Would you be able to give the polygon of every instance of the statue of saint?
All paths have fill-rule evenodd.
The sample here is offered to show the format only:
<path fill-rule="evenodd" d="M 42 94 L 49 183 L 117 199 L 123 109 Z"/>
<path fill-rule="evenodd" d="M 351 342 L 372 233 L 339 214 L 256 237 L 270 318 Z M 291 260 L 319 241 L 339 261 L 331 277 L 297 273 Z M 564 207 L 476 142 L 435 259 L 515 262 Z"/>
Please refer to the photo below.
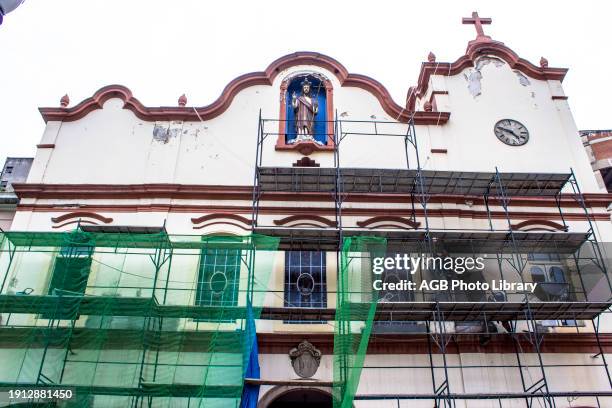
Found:
<path fill-rule="evenodd" d="M 288 142 L 290 144 L 306 141 L 310 141 L 322 144 L 314 139 L 314 124 L 315 118 L 318 112 L 318 103 L 316 99 L 311 96 L 311 84 L 306 77 L 301 83 L 302 90 L 302 94 L 298 97 L 294 91 L 292 97 L 291 104 L 295 114 L 295 126 L 296 138 Z"/>

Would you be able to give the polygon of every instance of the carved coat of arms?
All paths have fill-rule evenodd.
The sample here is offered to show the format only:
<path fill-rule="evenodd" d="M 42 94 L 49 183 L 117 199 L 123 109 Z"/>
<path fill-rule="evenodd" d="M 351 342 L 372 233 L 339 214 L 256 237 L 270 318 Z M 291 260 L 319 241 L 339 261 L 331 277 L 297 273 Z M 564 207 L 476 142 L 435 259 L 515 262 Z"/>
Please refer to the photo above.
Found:
<path fill-rule="evenodd" d="M 310 378 L 315 374 L 320 364 L 321 356 L 321 352 L 308 341 L 304 340 L 296 347 L 289 352 L 289 356 L 291 360 L 292 367 L 297 375 L 302 378 Z"/>

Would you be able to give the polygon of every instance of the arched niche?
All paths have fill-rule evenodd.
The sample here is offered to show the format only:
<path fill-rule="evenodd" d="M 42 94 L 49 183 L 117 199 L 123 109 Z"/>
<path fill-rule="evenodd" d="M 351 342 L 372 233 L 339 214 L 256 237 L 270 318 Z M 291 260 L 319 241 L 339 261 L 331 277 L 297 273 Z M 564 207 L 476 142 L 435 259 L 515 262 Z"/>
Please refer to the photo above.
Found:
<path fill-rule="evenodd" d="M 313 72 L 302 72 L 293 74 L 282 81 L 280 88 L 279 129 L 276 150 L 294 150 L 306 155 L 316 151 L 334 150 L 334 129 L 333 86 L 330 80 L 321 74 Z M 308 142 L 290 143 L 296 136 L 294 111 L 291 104 L 293 92 L 300 96 L 301 90 L 301 85 L 305 78 L 311 83 L 311 93 L 313 98 L 317 100 L 318 106 L 318 112 L 315 118 L 314 139 L 319 143 Z"/>

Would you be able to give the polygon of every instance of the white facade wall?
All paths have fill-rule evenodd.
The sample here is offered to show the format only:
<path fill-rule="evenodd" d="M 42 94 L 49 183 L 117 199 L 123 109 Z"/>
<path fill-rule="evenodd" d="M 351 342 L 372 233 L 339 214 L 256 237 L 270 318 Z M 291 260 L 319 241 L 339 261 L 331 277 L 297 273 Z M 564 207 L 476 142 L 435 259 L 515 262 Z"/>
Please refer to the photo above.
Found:
<path fill-rule="evenodd" d="M 255 85 L 240 91 L 224 113 L 203 122 L 151 122 L 140 119 L 124 107 L 120 98 L 108 99 L 102 107 L 73 122 L 48 122 L 40 144 L 55 146 L 39 148 L 27 183 L 50 184 L 99 184 L 110 185 L 153 184 L 252 186 L 259 110 L 265 118 L 278 118 L 280 85 L 286 77 L 302 72 L 317 72 L 330 80 L 334 89 L 334 107 L 343 119 L 397 121 L 386 113 L 374 95 L 360 88 L 342 86 L 333 72 L 316 66 L 297 65 L 280 72 L 271 86 Z M 433 91 L 448 92 L 435 96 L 438 111 L 451 111 L 450 121 L 443 125 L 416 125 L 422 167 L 426 169 L 492 172 L 497 167 L 504 172 L 566 172 L 573 168 L 584 193 L 600 193 L 566 101 L 551 98 L 563 95 L 560 82 L 521 77 L 503 61 L 496 59 L 481 66 L 481 93 L 475 97 L 470 93 L 466 76 L 476 68 L 468 68 L 454 76 L 432 75 L 429 93 L 416 104 L 420 107 Z M 179 210 L 181 206 L 209 208 L 214 205 L 250 219 L 250 201 L 170 198 L 162 197 L 132 198 L 95 198 L 46 199 L 23 198 L 11 230 L 44 231 L 66 231 L 74 228 L 74 224 L 59 228 L 50 219 L 71 212 L 96 208 L 96 213 L 113 219 L 112 225 L 165 226 L 170 234 L 246 233 L 243 229 L 229 225 L 217 225 L 196 231 L 190 220 L 213 211 Z M 349 136 L 341 144 L 341 165 L 347 167 L 405 168 L 404 142 L 401 137 Z M 403 381 L 389 381 L 390 370 L 364 369 L 358 393 L 396 393 L 429 392 L 431 385 L 428 370 L 398 369 L 391 373 Z M 451 372 L 452 392 L 519 391 L 520 385 L 517 369 L 492 368 L 466 369 Z M 44 293 L 50 279 L 52 256 L 47 254 L 19 254 L 16 259 L 16 269 L 31 272 L 20 274 L 14 290 L 29 286 L 38 294 Z M 488 219 L 472 215 L 485 210 L 483 205 L 466 203 L 431 203 L 431 210 L 462 210 L 458 215 L 431 216 L 430 228 L 488 228 Z M 605 388 L 605 377 L 587 373 L 585 368 L 547 372 L 552 389 Z M 530 130 L 530 141 L 523 147 L 509 147 L 498 141 L 493 132 L 493 124 L 504 118 L 517 119 Z M 296 377 L 285 354 L 261 354 L 262 378 L 276 380 Z M 270 333 L 290 333 L 334 332 L 332 325 L 289 325 L 282 322 L 259 321 L 258 331 Z M 266 305 L 283 305 L 284 258 L 279 252 L 274 263 Z M 289 166 L 303 156 L 298 152 L 275 152 L 276 136 L 269 136 L 264 145 L 264 166 Z M 103 284 L 117 278 L 134 287 L 146 281 L 135 278 L 118 277 L 101 265 L 114 266 L 113 256 L 103 254 L 100 264 L 92 269 L 89 284 Z M 366 357 L 366 365 L 428 365 L 425 355 L 374 355 Z M 475 364 L 486 360 L 492 366 L 505 364 L 514 359 L 514 355 L 492 354 L 457 354 L 449 356 L 451 364 Z M 332 201 L 303 203 L 296 200 L 285 202 L 264 201 L 261 205 L 320 211 L 331 221 Z M 345 209 L 370 211 L 410 209 L 408 203 L 346 202 Z M 174 266 L 172 278 L 178 281 L 196 282 L 197 263 L 193 257 Z M 335 306 L 336 262 L 334 254 L 327 254 L 328 305 Z M 593 362 L 588 354 L 546 354 L 545 359 L 552 363 Z M 332 380 L 332 356 L 324 356 L 315 380 Z M 612 224 L 608 221 L 597 221 L 596 230 L 599 240 L 612 242 Z M 22 357 L 0 350 L 0 360 L 8 362 L 2 380 L 12 371 Z M 309 156 L 325 167 L 334 166 L 331 152 L 316 152 Z M 260 222 L 268 225 L 291 214 L 280 208 L 277 214 L 260 214 Z M 555 207 L 522 206 L 513 208 L 513 212 L 557 212 Z M 399 122 L 379 128 L 379 132 L 405 133 L 407 126 Z M 355 403 L 356 407 L 396 407 L 396 401 Z M 344 226 L 353 226 L 372 215 L 349 215 L 344 218 Z M 570 220 L 570 231 L 587 231 L 588 223 L 583 220 Z M 498 402 L 471 401 L 458 407 L 494 407 Z M 371 125 L 351 124 L 344 130 L 350 132 L 371 131 Z M 190 304 L 194 299 L 171 295 L 170 304 Z M 170 129 L 166 141 L 154 138 L 155 129 Z M 402 407 L 431 407 L 431 402 L 402 402 Z M 150 264 L 131 265 L 131 271 L 150 273 Z M 506 219 L 494 219 L 496 228 L 507 228 Z M 595 405 L 591 398 L 576 400 L 583 406 Z M 430 149 L 448 149 L 448 154 L 433 154 Z M 478 390 L 465 384 L 477 377 Z M 566 208 L 567 213 L 580 214 L 580 208 Z M 523 406 L 520 400 L 503 406 Z M 606 213 L 603 206 L 590 211 Z M 184 321 L 181 327 L 191 327 L 192 322 Z M 580 332 L 591 332 L 593 328 L 586 326 Z M 492 210 L 501 212 L 501 207 L 493 205 Z M 262 387 L 262 396 L 271 388 Z"/>

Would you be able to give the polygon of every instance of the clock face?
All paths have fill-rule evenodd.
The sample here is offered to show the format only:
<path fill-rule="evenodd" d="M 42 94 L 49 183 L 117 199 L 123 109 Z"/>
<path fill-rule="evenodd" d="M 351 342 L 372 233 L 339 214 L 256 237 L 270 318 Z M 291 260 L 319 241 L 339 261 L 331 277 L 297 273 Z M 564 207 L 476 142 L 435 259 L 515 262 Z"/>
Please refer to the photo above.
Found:
<path fill-rule="evenodd" d="M 529 139 L 529 133 L 526 127 L 518 121 L 510 119 L 502 119 L 495 124 L 494 128 L 494 132 L 498 139 L 504 143 L 511 146 L 520 146 L 526 144 Z"/>

